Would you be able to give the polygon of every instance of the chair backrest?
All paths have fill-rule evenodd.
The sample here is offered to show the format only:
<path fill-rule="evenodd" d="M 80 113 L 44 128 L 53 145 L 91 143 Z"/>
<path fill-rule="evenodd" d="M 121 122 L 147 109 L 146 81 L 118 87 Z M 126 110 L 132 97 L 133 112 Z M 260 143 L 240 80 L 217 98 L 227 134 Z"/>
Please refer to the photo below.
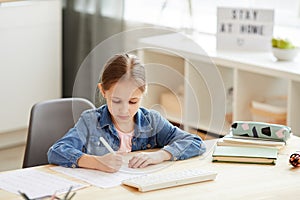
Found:
<path fill-rule="evenodd" d="M 47 155 L 48 149 L 72 127 L 74 126 L 83 111 L 89 109 L 96 107 L 89 101 L 85 99 L 81 98 L 60 98 L 62 99 L 57 99 L 45 101 L 36 104 L 32 107 L 30 117 L 28 133 L 27 141 L 24 159 L 23 164 L 23 168 L 35 166 L 44 164 L 48 164 Z"/>

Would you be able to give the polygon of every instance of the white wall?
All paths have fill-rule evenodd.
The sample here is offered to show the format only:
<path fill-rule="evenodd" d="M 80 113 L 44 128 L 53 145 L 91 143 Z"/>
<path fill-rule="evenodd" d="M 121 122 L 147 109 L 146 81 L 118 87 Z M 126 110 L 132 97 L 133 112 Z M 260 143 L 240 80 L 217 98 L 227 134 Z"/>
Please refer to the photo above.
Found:
<path fill-rule="evenodd" d="M 42 0 L 38 1 L 23 1 L 0 4 L 0 133 L 27 127 L 28 126 L 30 110 L 33 104 L 43 100 L 61 97 L 62 72 L 61 63 L 61 5 L 60 0 Z"/>

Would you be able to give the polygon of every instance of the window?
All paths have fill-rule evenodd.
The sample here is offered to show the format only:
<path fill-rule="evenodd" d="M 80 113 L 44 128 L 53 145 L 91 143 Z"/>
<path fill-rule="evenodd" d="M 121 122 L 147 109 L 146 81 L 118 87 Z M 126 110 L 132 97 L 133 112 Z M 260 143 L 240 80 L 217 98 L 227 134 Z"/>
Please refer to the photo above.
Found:
<path fill-rule="evenodd" d="M 211 1 L 204 0 L 154 0 L 125 0 L 124 15 L 125 20 L 135 21 L 145 23 L 163 26 L 179 29 L 192 28 L 200 32 L 214 34 L 216 33 L 216 11 L 218 6 L 235 7 L 247 7 L 271 9 L 275 9 L 275 26 L 288 26 L 300 29 L 300 0 L 246 0 L 242 1 L 238 0 L 209 0 Z"/>
<path fill-rule="evenodd" d="M 214 34 L 216 33 L 216 25 L 217 21 L 216 12 L 218 6 L 231 7 L 251 7 L 255 8 L 274 9 L 275 16 L 274 37 L 284 37 L 290 39 L 295 42 L 295 45 L 300 46 L 300 38 L 297 36 L 300 35 L 300 0 L 226 0 L 142 0 L 116 0 L 112 1 L 98 0 L 88 0 L 84 1 L 78 0 L 74 0 L 74 10 L 85 13 L 94 14 L 100 14 L 107 17 L 114 18 L 119 17 L 131 22 L 136 22 L 172 28 L 180 30 L 188 29 L 189 30 L 194 30 L 201 33 Z"/>

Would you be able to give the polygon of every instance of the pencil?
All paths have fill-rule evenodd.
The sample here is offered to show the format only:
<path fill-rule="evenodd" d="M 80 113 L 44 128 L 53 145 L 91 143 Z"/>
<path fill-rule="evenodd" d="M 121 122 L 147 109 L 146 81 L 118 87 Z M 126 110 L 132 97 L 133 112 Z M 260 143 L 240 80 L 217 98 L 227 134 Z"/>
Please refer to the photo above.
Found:
<path fill-rule="evenodd" d="M 110 153 L 117 154 L 115 152 L 103 137 L 100 137 L 99 139 L 108 150 Z"/>

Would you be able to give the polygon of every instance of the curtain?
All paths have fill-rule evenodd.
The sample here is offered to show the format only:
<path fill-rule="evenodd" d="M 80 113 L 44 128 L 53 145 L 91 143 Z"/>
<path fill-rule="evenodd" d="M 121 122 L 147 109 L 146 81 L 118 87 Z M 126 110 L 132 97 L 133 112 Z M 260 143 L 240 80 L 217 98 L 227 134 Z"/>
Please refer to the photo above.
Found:
<path fill-rule="evenodd" d="M 96 86 L 91 80 L 96 79 L 92 65 L 80 71 L 80 76 L 77 75 L 80 67 L 89 53 L 100 43 L 111 36 L 124 30 L 124 23 L 123 19 L 124 11 L 124 0 L 76 0 L 65 0 L 63 8 L 63 97 L 70 97 L 74 96 L 79 97 L 83 97 L 95 102 L 95 90 Z M 75 78 L 79 82 L 74 89 Z"/>

